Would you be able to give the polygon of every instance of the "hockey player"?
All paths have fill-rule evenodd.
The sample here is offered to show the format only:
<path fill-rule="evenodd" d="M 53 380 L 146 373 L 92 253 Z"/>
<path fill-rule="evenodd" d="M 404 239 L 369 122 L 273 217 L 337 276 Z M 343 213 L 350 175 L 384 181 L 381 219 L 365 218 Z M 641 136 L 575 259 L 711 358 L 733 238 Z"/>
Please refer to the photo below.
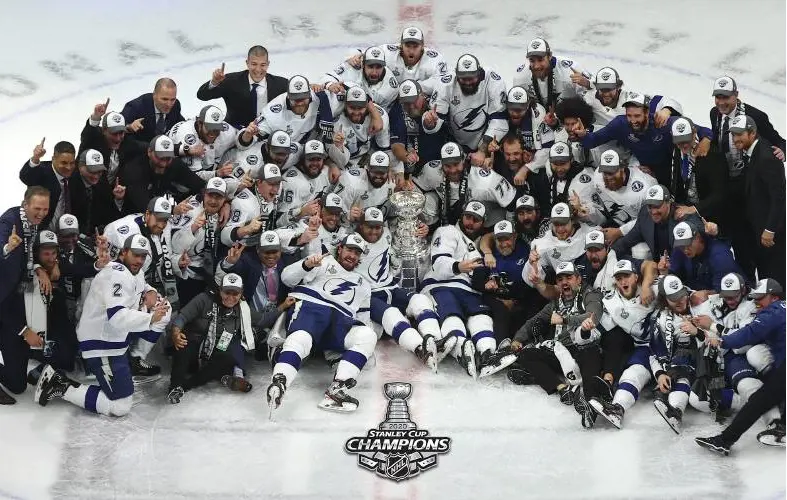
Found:
<path fill-rule="evenodd" d="M 174 125 L 167 134 L 175 144 L 175 152 L 191 170 L 205 180 L 213 177 L 223 155 L 232 147 L 246 148 L 238 140 L 239 135 L 237 131 L 224 121 L 225 113 L 217 107 L 212 105 L 204 106 L 196 118 L 184 121 Z"/>
<path fill-rule="evenodd" d="M 471 54 L 463 54 L 457 61 L 455 75 L 446 75 L 441 77 L 432 96 L 432 110 L 423 114 L 422 123 L 427 133 L 437 133 L 444 126 L 448 127 L 455 140 L 467 151 L 477 152 L 474 163 L 481 166 L 486 156 L 487 146 L 493 139 L 500 140 L 508 131 L 504 113 L 506 94 L 505 83 L 497 72 L 482 68 L 477 58 Z"/>
<path fill-rule="evenodd" d="M 481 295 L 471 287 L 471 277 L 472 271 L 484 264 L 477 248 L 477 240 L 483 228 L 486 210 L 481 202 L 471 200 L 465 206 L 460 220 L 457 224 L 442 226 L 434 233 L 431 252 L 432 268 L 425 276 L 422 293 L 429 293 L 437 305 L 440 322 L 440 337 L 437 342 L 438 362 L 451 353 L 473 378 L 483 377 L 500 371 L 515 361 L 516 357 L 508 350 L 502 349 L 496 353 L 497 344 L 493 332 L 493 323 L 488 306 L 483 303 Z"/>
<path fill-rule="evenodd" d="M 403 29 L 399 44 L 389 44 L 378 47 L 384 51 L 387 65 L 400 82 L 408 79 L 420 82 L 448 74 L 448 68 L 444 58 L 438 51 L 425 47 L 424 35 L 421 29 L 410 26 Z"/>
<path fill-rule="evenodd" d="M 590 87 L 590 74 L 584 72 L 576 67 L 573 61 L 553 56 L 550 46 L 547 41 L 541 38 L 535 38 L 529 42 L 526 56 L 528 64 L 519 66 L 516 70 L 513 81 L 514 86 L 524 87 L 530 93 L 535 96 L 536 100 L 549 114 L 546 121 L 551 128 L 557 124 L 554 114 L 554 110 L 560 100 L 571 97 L 582 97 Z"/>
<path fill-rule="evenodd" d="M 357 84 L 370 96 L 374 103 L 388 111 L 397 99 L 399 82 L 393 71 L 386 66 L 386 58 L 385 51 L 378 47 L 368 47 L 363 53 L 345 60 L 332 72 L 326 73 L 321 83 L 326 86 L 335 94 L 342 92 L 344 82 Z"/>
<path fill-rule="evenodd" d="M 707 233 L 707 229 L 694 220 L 679 222 L 673 228 L 673 248 L 672 253 L 666 261 L 666 266 L 660 267 L 660 272 L 668 272 L 677 275 L 693 290 L 720 290 L 721 278 L 731 272 L 743 274 L 735 259 L 729 244 L 724 240 L 716 238 Z"/>
<path fill-rule="evenodd" d="M 389 335 L 403 348 L 413 353 L 425 364 L 435 371 L 437 370 L 436 353 L 436 339 L 440 337 L 439 322 L 431 300 L 423 294 L 408 292 L 398 286 L 392 264 L 391 246 L 392 236 L 385 224 L 383 214 L 379 209 L 372 207 L 365 210 L 363 218 L 358 227 L 358 233 L 366 242 L 366 249 L 357 270 L 369 284 L 371 288 L 371 320 L 381 327 L 382 331 Z M 422 225 L 418 237 L 425 237 L 428 230 L 426 226 Z M 412 327 L 407 317 L 415 318 L 417 329 Z"/>
<path fill-rule="evenodd" d="M 394 215 L 388 200 L 394 191 L 395 185 L 389 178 L 390 158 L 386 152 L 376 151 L 369 156 L 368 164 L 363 168 L 350 167 L 344 171 L 332 191 L 342 199 L 345 208 L 349 208 L 349 222 L 356 222 L 360 220 L 366 208 L 375 207 L 382 210 L 386 220 Z"/>
<path fill-rule="evenodd" d="M 338 246 L 349 233 L 346 225 L 342 224 L 346 218 L 346 209 L 342 200 L 336 193 L 329 193 L 320 200 L 319 213 L 307 220 L 303 219 L 298 222 L 295 230 L 297 235 L 304 240 L 310 239 L 301 243 L 306 245 L 303 250 L 305 256 L 326 253 L 334 254 Z M 313 238 L 308 232 L 316 232 Z"/>
<path fill-rule="evenodd" d="M 343 138 L 342 161 L 334 160 L 340 168 L 348 168 L 352 166 L 360 166 L 366 163 L 365 159 L 374 151 L 391 151 L 391 141 L 388 114 L 380 107 L 373 103 L 370 104 L 369 98 L 365 90 L 358 86 L 352 86 L 347 89 L 344 99 L 344 105 L 342 111 L 335 120 L 333 126 L 334 136 L 339 134 Z M 375 129 L 372 122 L 373 118 L 369 110 L 370 106 L 374 108 L 381 118 L 383 125 L 379 131 Z"/>
<path fill-rule="evenodd" d="M 278 224 L 280 226 L 291 224 L 305 217 L 313 216 L 318 214 L 321 200 L 331 186 L 331 178 L 334 174 L 338 178 L 340 173 L 337 167 L 331 165 L 330 170 L 335 172 L 329 175 L 329 169 L 326 164 L 327 153 L 324 144 L 317 140 L 310 140 L 305 144 L 302 157 L 297 166 L 284 172 L 280 198 Z"/>
<path fill-rule="evenodd" d="M 65 294 L 69 320 L 76 325 L 91 279 L 109 262 L 109 253 L 106 248 L 97 248 L 95 243 L 89 238 L 80 232 L 79 224 L 77 218 L 70 214 L 64 214 L 57 222 L 57 233 L 59 250 L 58 265 L 60 272 L 60 284 Z"/>
<path fill-rule="evenodd" d="M 51 399 L 60 398 L 93 412 L 109 416 L 123 416 L 131 412 L 133 389 L 132 372 L 127 355 L 130 339 L 139 337 L 152 347 L 168 323 L 170 316 L 169 304 L 160 298 L 155 290 L 145 283 L 142 268 L 149 255 L 150 241 L 141 234 L 128 235 L 123 245 L 118 260 L 103 268 L 93 281 L 77 331 L 80 350 L 90 373 L 96 377 L 98 385 L 79 384 L 48 365 L 44 369 L 36 387 L 34 400 L 44 407 Z"/>
<path fill-rule="evenodd" d="M 548 158 L 547 171 L 549 182 L 550 203 L 549 208 L 557 203 L 569 203 L 575 194 L 580 200 L 591 200 L 595 190 L 593 179 L 595 173 L 592 167 L 586 166 L 575 159 L 572 152 L 572 148 L 568 143 L 560 141 L 555 143 L 548 151 Z"/>
<path fill-rule="evenodd" d="M 315 254 L 291 264 L 282 271 L 281 280 L 293 289 L 292 295 L 298 302 L 287 312 L 287 336 L 272 375 L 271 383 L 267 390 L 267 397 L 271 412 L 280 406 L 286 390 L 290 388 L 304 359 L 308 356 L 314 346 L 343 352 L 335 373 L 334 380 L 325 392 L 324 400 L 317 406 L 326 410 L 345 412 L 357 410 L 359 401 L 346 393 L 357 384 L 356 379 L 374 350 L 378 338 L 369 325 L 368 313 L 371 293 L 369 285 L 355 270 L 366 248 L 364 240 L 357 234 L 347 236 L 338 247 L 336 256 Z"/>
<path fill-rule="evenodd" d="M 427 133 L 422 123 L 422 117 L 430 108 L 430 89 L 423 87 L 417 80 L 404 80 L 399 87 L 399 101 L 402 107 L 407 134 L 406 144 L 407 156 L 405 163 L 405 173 L 418 176 L 426 164 L 432 161 L 440 159 L 440 149 L 449 139 L 449 132 L 448 127 L 441 127 L 437 132 Z"/>
<path fill-rule="evenodd" d="M 228 185 L 228 194 L 233 195 L 243 189 L 242 183 L 248 183 L 247 176 L 252 169 L 265 164 L 274 164 L 283 172 L 296 164 L 301 154 L 300 145 L 292 142 L 288 134 L 282 130 L 277 130 L 265 140 L 255 142 L 245 149 L 232 148 L 224 155 L 222 162 L 231 163 L 231 171 L 227 176 L 221 167 L 217 172 L 217 177 L 224 177 Z M 257 126 L 250 125 L 249 129 Z"/>
<path fill-rule="evenodd" d="M 530 158 L 517 174 L 515 178 L 515 183 L 523 183 L 529 173 L 539 171 L 547 162 L 548 153 L 555 140 L 555 133 L 544 121 L 547 112 L 542 105 L 538 103 L 533 95 L 528 93 L 524 87 L 515 86 L 508 90 L 505 104 L 508 127 L 508 133 L 514 133 L 522 138 L 522 143 Z M 487 146 L 490 152 L 495 149 L 496 141 Z"/>
<path fill-rule="evenodd" d="M 518 241 L 525 243 L 528 247 L 528 254 L 531 245 L 534 240 L 544 235 L 549 229 L 549 220 L 541 217 L 539 205 L 533 196 L 528 195 L 524 195 L 516 200 L 516 207 L 514 225 L 514 231 Z M 484 264 L 488 267 L 493 269 L 496 265 L 496 260 L 493 254 L 494 238 L 494 233 L 488 233 L 481 237 L 479 248 L 484 258 Z"/>

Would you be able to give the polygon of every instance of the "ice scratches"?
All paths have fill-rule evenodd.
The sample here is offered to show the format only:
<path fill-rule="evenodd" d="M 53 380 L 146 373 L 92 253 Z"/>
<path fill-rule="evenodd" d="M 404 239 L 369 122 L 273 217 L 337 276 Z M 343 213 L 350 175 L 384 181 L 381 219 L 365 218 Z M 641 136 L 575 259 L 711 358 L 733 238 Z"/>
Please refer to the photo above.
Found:
<path fill-rule="evenodd" d="M 750 70 L 747 64 L 738 65 L 739 62 L 751 63 L 754 59 L 750 56 L 756 52 L 753 48 L 744 46 L 743 46 L 728 53 L 722 57 L 715 63 L 714 67 L 730 74 L 741 74 L 750 73 Z"/>

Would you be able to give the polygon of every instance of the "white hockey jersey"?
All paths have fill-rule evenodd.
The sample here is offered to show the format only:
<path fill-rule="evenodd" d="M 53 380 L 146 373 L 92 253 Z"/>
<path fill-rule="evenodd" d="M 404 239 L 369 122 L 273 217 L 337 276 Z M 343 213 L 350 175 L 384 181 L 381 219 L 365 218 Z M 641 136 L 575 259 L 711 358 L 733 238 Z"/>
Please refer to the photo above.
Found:
<path fill-rule="evenodd" d="M 181 148 L 186 145 L 191 148 L 200 144 L 205 146 L 205 152 L 203 158 L 187 156 L 181 151 L 181 160 L 194 172 L 204 180 L 210 179 L 215 176 L 215 171 L 220 164 L 220 160 L 227 151 L 233 147 L 244 149 L 237 140 L 239 135 L 238 131 L 225 122 L 221 132 L 212 144 L 204 144 L 195 130 L 195 119 L 190 119 L 174 125 L 167 135 L 177 144 L 181 144 Z"/>
<path fill-rule="evenodd" d="M 618 224 L 623 234 L 627 234 L 634 225 L 641 206 L 645 199 L 648 188 L 657 183 L 655 179 L 638 168 L 629 168 L 629 177 L 626 183 L 618 190 L 612 191 L 605 187 L 602 174 L 599 170 L 595 171 L 593 180 L 594 188 L 590 198 L 592 203 L 586 205 L 589 210 L 588 219 L 597 224 L 603 224 L 608 220 Z"/>
<path fill-rule="evenodd" d="M 342 200 L 347 211 L 354 206 L 359 206 L 363 209 L 374 207 L 381 209 L 385 217 L 390 216 L 389 210 L 386 203 L 394 191 L 395 184 L 389 180 L 379 188 L 373 187 L 368 179 L 366 169 L 350 168 L 342 172 L 342 173 L 333 190 Z"/>
<path fill-rule="evenodd" d="M 213 274 L 214 257 L 210 252 L 213 247 L 214 256 L 219 242 L 219 213 L 211 216 L 206 216 L 206 223 L 193 234 L 191 226 L 204 212 L 203 204 L 193 196 L 188 200 L 191 208 L 186 214 L 173 217 L 170 222 L 172 229 L 172 245 L 173 253 L 178 256 L 186 252 L 191 261 L 189 265 L 182 273 L 185 278 L 192 279 L 196 278 L 203 279 L 204 273 Z"/>
<path fill-rule="evenodd" d="M 654 375 L 660 370 L 665 370 L 670 365 L 670 359 L 675 348 L 695 349 L 701 346 L 697 338 L 681 331 L 681 324 L 689 320 L 671 310 L 667 307 L 665 307 L 654 313 L 656 315 L 652 327 L 651 336 L 663 339 L 667 352 L 668 359 L 664 359 L 663 353 L 658 353 L 651 349 L 650 364 L 651 370 Z"/>
<path fill-rule="evenodd" d="M 395 280 L 396 276 L 392 268 L 392 250 L 391 248 L 392 236 L 388 228 L 384 227 L 383 232 L 379 240 L 375 243 L 371 243 L 367 242 L 367 251 L 362 257 L 357 270 L 370 285 L 372 292 L 389 289 L 396 286 Z"/>
<path fill-rule="evenodd" d="M 302 207 L 307 203 L 326 194 L 331 187 L 328 174 L 328 167 L 324 167 L 320 174 L 314 178 L 310 178 L 299 168 L 291 168 L 284 173 L 279 200 L 278 210 L 281 215 L 278 219 L 277 226 L 285 226 L 295 222 Z"/>
<path fill-rule="evenodd" d="M 377 47 L 384 51 L 386 64 L 397 78 L 399 82 L 409 79 L 415 80 L 420 82 L 431 78 L 435 76 L 440 76 L 448 74 L 449 70 L 443 55 L 431 48 L 425 48 L 421 58 L 413 67 L 407 66 L 400 54 L 400 46 L 395 44 L 388 44 Z"/>
<path fill-rule="evenodd" d="M 493 137 L 500 141 L 508 131 L 508 124 L 505 117 L 506 89 L 505 83 L 497 72 L 486 69 L 485 78 L 480 82 L 476 94 L 465 96 L 462 92 L 453 75 L 445 75 L 440 80 L 441 84 L 433 92 L 430 106 L 437 106 L 436 110 L 439 116 L 436 125 L 433 129 L 424 128 L 425 133 L 435 133 L 445 124 L 442 117 L 446 117 L 451 131 L 454 137 L 459 144 L 472 150 L 476 150 L 483 136 Z"/>
<path fill-rule="evenodd" d="M 646 346 L 649 342 L 649 338 L 645 320 L 655 307 L 655 301 L 646 306 L 641 301 L 640 291 L 631 299 L 624 298 L 616 287 L 606 292 L 602 300 L 604 311 L 600 324 L 607 331 L 611 330 L 616 327 L 620 327 L 625 332 L 632 336 L 635 346 Z M 658 294 L 657 285 L 653 284 L 652 289 L 654 294 Z"/>
<path fill-rule="evenodd" d="M 230 218 L 221 232 L 221 242 L 228 247 L 236 242 L 233 238 L 233 230 L 244 226 L 257 217 L 262 221 L 262 227 L 260 232 L 241 239 L 246 246 L 258 246 L 260 233 L 269 230 L 275 230 L 283 243 L 288 242 L 295 233 L 291 227 L 275 228 L 275 219 L 277 211 L 278 198 L 271 202 L 266 201 L 249 189 L 244 189 L 235 196 L 231 203 Z"/>
<path fill-rule="evenodd" d="M 454 274 L 453 264 L 465 260 L 473 260 L 482 258 L 477 242 L 466 236 L 458 225 L 442 226 L 435 231 L 432 242 L 431 253 L 432 267 L 426 275 L 423 284 L 423 291 L 427 292 L 435 287 L 445 287 L 458 288 L 475 294 L 479 293 L 471 288 L 471 275 L 467 273 Z"/>
<path fill-rule="evenodd" d="M 154 289 L 145 283 L 144 275 L 141 271 L 135 276 L 121 262 L 113 262 L 102 269 L 94 278 L 85 301 L 81 317 L 76 329 L 80 350 L 84 358 L 119 356 L 124 355 L 129 345 L 129 334 L 133 332 L 144 332 L 151 329 L 152 314 L 146 313 L 139 310 L 142 294 Z"/>
<path fill-rule="evenodd" d="M 618 99 L 614 106 L 606 106 L 597 98 L 596 93 L 593 88 L 585 93 L 583 98 L 593 109 L 595 131 L 607 125 L 611 120 L 620 115 L 625 115 L 625 108 L 623 105 L 628 99 L 629 94 L 633 92 L 623 86 L 620 92 Z M 656 106 L 655 112 L 661 111 L 665 107 L 670 107 L 682 113 L 682 107 L 676 100 L 662 96 Z M 635 93 L 643 96 L 643 93 Z"/>
<path fill-rule="evenodd" d="M 293 289 L 289 296 L 302 300 L 333 308 L 346 316 L 357 319 L 367 325 L 371 325 L 369 314 L 371 291 L 369 286 L 359 273 L 345 270 L 333 256 L 326 256 L 322 260 L 320 265 L 308 271 L 303 268 L 303 260 L 299 260 L 283 269 L 281 276 L 282 282 Z"/>
<path fill-rule="evenodd" d="M 118 256 L 127 238 L 132 235 L 142 233 L 142 229 L 145 225 L 144 214 L 131 214 L 108 224 L 104 230 L 104 235 L 108 240 L 110 254 L 113 259 Z M 170 219 L 161 235 L 148 235 L 151 244 L 151 248 L 158 256 L 168 252 L 173 273 L 177 276 L 182 276 L 178 263 L 180 256 L 172 246 L 172 224 Z M 153 260 L 152 256 L 149 252 L 140 272 L 143 276 L 148 273 Z"/>
<path fill-rule="evenodd" d="M 330 92 L 324 92 L 316 93 L 311 90 L 311 102 L 305 114 L 299 115 L 294 113 L 289 106 L 286 93 L 277 96 L 264 107 L 262 113 L 257 119 L 260 136 L 265 137 L 272 135 L 276 130 L 283 130 L 289 135 L 293 143 L 303 143 L 312 138 L 311 134 L 317 126 L 319 109 L 321 100 L 325 100 L 329 104 L 334 118 L 343 109 L 338 97 Z"/>
<path fill-rule="evenodd" d="M 708 299 L 697 306 L 692 307 L 692 314 L 696 316 L 703 315 L 709 316 L 715 323 L 720 324 L 730 333 L 750 323 L 755 319 L 757 312 L 756 302 L 750 299 L 744 298 L 735 310 L 729 310 L 726 306 L 721 296 L 717 294 L 708 295 Z M 744 346 L 744 347 L 733 349 L 733 353 L 740 354 L 747 352 L 751 346 Z M 713 327 L 712 331 L 717 331 Z M 726 352 L 726 348 L 721 350 Z"/>
<path fill-rule="evenodd" d="M 247 149 L 232 148 L 227 151 L 221 159 L 220 163 L 232 162 L 233 166 L 233 170 L 230 177 L 225 178 L 228 188 L 228 197 L 232 198 L 237 191 L 242 177 L 250 171 L 252 167 L 273 162 L 267 161 L 262 149 L 268 146 L 266 141 L 259 142 L 255 141 Z M 290 148 L 290 155 L 280 169 L 283 172 L 297 164 L 302 152 L 302 145 L 292 142 Z"/>
<path fill-rule="evenodd" d="M 347 62 L 343 61 L 333 72 L 326 73 L 321 82 L 322 84 L 327 85 L 334 83 L 346 83 L 349 85 L 357 85 L 364 89 L 374 102 L 387 111 L 398 97 L 398 91 L 399 81 L 392 70 L 387 67 L 380 81 L 375 84 L 370 84 L 363 75 L 363 69 L 356 69 Z"/>
<path fill-rule="evenodd" d="M 351 166 L 357 166 L 358 162 L 364 154 L 371 153 L 375 151 L 387 151 L 391 149 L 390 138 L 390 133 L 389 116 L 378 104 L 376 106 L 382 118 L 383 124 L 383 128 L 374 135 L 369 134 L 369 129 L 371 122 L 371 117 L 368 113 L 364 121 L 359 124 L 353 123 L 343 112 L 335 119 L 334 126 L 335 131 L 341 128 L 345 136 L 344 147 L 349 152 L 349 156 L 348 160 Z"/>
<path fill-rule="evenodd" d="M 556 237 L 551 229 L 543 236 L 532 241 L 530 246 L 531 250 L 537 250 L 540 256 L 538 273 L 542 280 L 546 277 L 546 268 L 556 269 L 559 263 L 565 261 L 574 261 L 585 253 L 585 236 L 589 231 L 600 228 L 580 223 L 573 234 L 565 240 L 561 240 Z M 522 276 L 524 281 L 530 286 L 534 286 L 529 277 L 534 268 L 528 260 L 523 269 Z"/>
<path fill-rule="evenodd" d="M 346 226 L 340 225 L 333 231 L 329 231 L 323 224 L 318 229 L 318 237 L 308 243 L 305 249 L 305 255 L 311 255 L 319 253 L 329 253 L 334 254 L 339 244 L 349 232 Z M 294 236 L 299 236 L 308 229 L 308 224 L 302 220 L 297 225 L 298 231 Z M 297 250 L 292 247 L 291 251 Z"/>
<path fill-rule="evenodd" d="M 513 80 L 513 86 L 521 86 L 537 97 L 537 101 L 548 110 L 550 105 L 548 94 L 549 81 L 551 77 L 553 85 L 554 104 L 565 98 L 578 97 L 583 97 L 588 90 L 571 82 L 572 69 L 580 72 L 589 79 L 591 75 L 582 71 L 572 60 L 552 56 L 551 64 L 553 69 L 552 74 L 543 79 L 533 78 L 528 62 L 516 68 Z"/>

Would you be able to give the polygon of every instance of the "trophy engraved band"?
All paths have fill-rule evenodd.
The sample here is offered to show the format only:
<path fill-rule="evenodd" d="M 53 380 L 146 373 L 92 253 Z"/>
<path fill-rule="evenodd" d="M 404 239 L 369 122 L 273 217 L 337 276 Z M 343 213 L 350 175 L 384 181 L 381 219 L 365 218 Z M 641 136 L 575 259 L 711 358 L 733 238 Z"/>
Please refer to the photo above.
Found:
<path fill-rule="evenodd" d="M 410 293 L 416 291 L 421 280 L 428 269 L 428 255 L 429 249 L 426 239 L 417 236 L 417 230 L 426 199 L 424 195 L 417 191 L 400 191 L 393 194 L 389 200 L 391 204 L 396 210 L 398 218 L 396 225 L 393 231 L 392 247 L 393 253 L 399 262 L 399 286 Z"/>

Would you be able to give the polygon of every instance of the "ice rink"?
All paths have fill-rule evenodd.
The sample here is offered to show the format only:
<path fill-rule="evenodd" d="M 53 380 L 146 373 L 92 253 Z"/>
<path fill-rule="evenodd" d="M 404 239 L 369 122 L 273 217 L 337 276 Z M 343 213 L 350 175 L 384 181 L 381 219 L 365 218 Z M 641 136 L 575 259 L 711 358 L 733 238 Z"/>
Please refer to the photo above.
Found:
<path fill-rule="evenodd" d="M 316 407 L 332 375 L 322 360 L 310 360 L 288 393 L 275 422 L 268 422 L 264 391 L 271 373 L 267 363 L 250 363 L 254 390 L 247 395 L 230 394 L 216 384 L 187 393 L 179 406 L 166 403 L 166 379 L 142 388 L 130 416 L 115 420 L 91 415 L 59 400 L 42 409 L 32 402 L 32 388 L 14 406 L 0 407 L 0 498 L 21 499 L 58 498 L 257 499 L 415 499 L 732 498 L 772 499 L 785 497 L 785 451 L 765 448 L 754 440 L 760 424 L 744 435 L 729 458 L 716 457 L 694 445 L 693 436 L 714 434 L 719 428 L 708 416 L 688 409 L 681 437 L 671 432 L 646 396 L 627 414 L 620 432 L 600 421 L 594 430 L 582 429 L 577 413 L 535 387 L 515 387 L 501 373 L 475 383 L 448 358 L 435 376 L 393 343 L 379 343 L 375 363 L 362 372 L 355 394 L 362 403 L 357 413 L 346 415 L 327 413 Z M 779 132 L 785 134 L 785 1 L 767 0 L 745 3 L 728 0 L 661 1 L 563 0 L 552 2 L 437 0 L 342 2 L 161 0 L 156 3 L 45 0 L 5 5 L 0 24 L 0 148 L 3 153 L 2 209 L 19 204 L 23 187 L 16 174 L 43 136 L 49 151 L 59 139 L 79 144 L 79 133 L 94 105 L 111 97 L 110 109 L 119 111 L 127 100 L 151 90 L 158 76 L 176 79 L 185 117 L 193 117 L 201 107 L 195 91 L 223 61 L 228 71 L 241 71 L 248 46 L 263 43 L 270 51 L 271 73 L 287 76 L 299 73 L 312 78 L 336 66 L 352 48 L 396 41 L 401 27 L 414 23 L 427 33 L 427 44 L 443 52 L 451 64 L 465 51 L 476 55 L 484 67 L 498 71 L 509 83 L 516 67 L 524 62 L 524 45 L 534 36 L 546 36 L 556 54 L 573 58 L 579 67 L 593 72 L 605 65 L 614 66 L 631 89 L 678 98 L 687 116 L 707 126 L 712 79 L 726 73 L 738 80 L 741 98 L 768 113 Z M 438 467 L 402 484 L 384 480 L 358 467 L 356 457 L 344 452 L 344 441 L 379 425 L 386 413 L 382 384 L 393 381 L 412 382 L 411 415 L 420 428 L 452 439 L 450 454 L 440 455 Z"/>

